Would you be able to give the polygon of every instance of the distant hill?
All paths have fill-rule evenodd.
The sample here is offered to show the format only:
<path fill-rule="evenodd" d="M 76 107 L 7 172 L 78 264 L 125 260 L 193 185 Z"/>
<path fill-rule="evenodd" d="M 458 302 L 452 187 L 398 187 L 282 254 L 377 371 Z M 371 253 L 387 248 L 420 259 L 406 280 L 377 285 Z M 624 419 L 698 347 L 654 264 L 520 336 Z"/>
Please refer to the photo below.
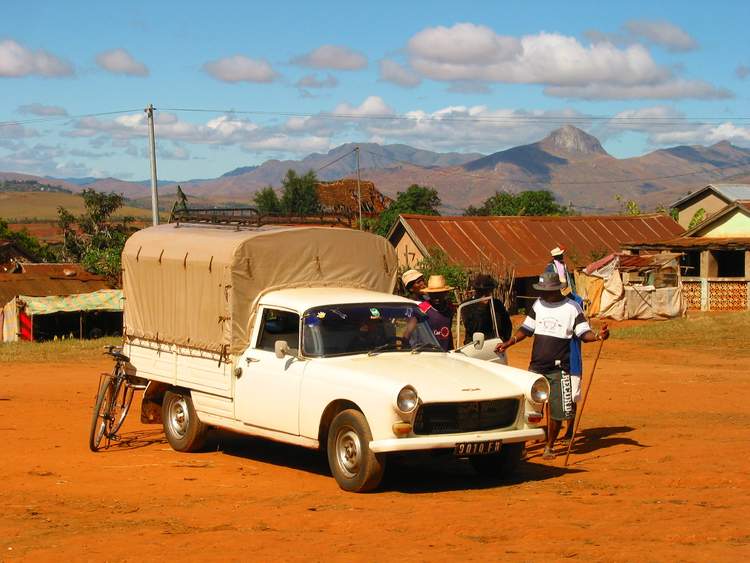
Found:
<path fill-rule="evenodd" d="M 25 220 L 58 220 L 58 207 L 64 207 L 74 214 L 80 214 L 84 212 L 83 200 L 79 195 L 66 192 L 0 192 L 0 219 L 18 222 Z M 116 217 L 131 216 L 140 218 L 151 217 L 150 209 L 140 209 L 127 205 L 116 212 Z"/>
<path fill-rule="evenodd" d="M 457 212 L 470 205 L 479 205 L 496 191 L 516 192 L 528 189 L 547 189 L 563 204 L 571 202 L 583 212 L 605 212 L 617 209 L 616 196 L 635 200 L 645 209 L 673 202 L 689 191 L 694 191 L 712 182 L 727 181 L 741 182 L 750 179 L 750 149 L 737 147 L 725 141 L 709 146 L 679 146 L 655 151 L 638 157 L 618 159 L 608 154 L 596 138 L 575 127 L 568 125 L 554 131 L 540 141 L 496 152 L 489 155 L 432 152 L 401 144 L 347 143 L 324 154 L 313 153 L 300 160 L 269 160 L 257 166 L 238 167 L 214 179 L 204 179 L 179 182 L 186 194 L 202 198 L 206 202 L 235 202 L 249 205 L 255 192 L 268 185 L 279 187 L 288 169 L 301 173 L 315 169 L 321 181 L 354 177 L 355 163 L 354 147 L 360 146 L 361 179 L 372 181 L 380 192 L 391 197 L 414 183 L 436 187 L 447 212 Z M 116 191 L 131 199 L 147 198 L 150 193 L 149 182 L 130 182 L 109 178 L 78 184 L 73 179 L 61 180 L 41 179 L 31 176 L 0 173 L 0 179 L 11 176 L 35 179 L 78 192 L 83 186 L 103 191 Z M 176 182 L 159 181 L 160 193 L 174 193 Z"/>

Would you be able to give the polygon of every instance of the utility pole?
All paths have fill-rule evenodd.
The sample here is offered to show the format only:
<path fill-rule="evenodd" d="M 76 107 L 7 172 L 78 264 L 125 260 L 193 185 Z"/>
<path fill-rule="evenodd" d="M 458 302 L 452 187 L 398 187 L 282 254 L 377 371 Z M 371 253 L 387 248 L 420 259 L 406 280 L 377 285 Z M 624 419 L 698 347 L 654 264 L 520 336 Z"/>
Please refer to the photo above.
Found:
<path fill-rule="evenodd" d="M 157 188 L 157 177 L 156 158 L 155 145 L 154 122 L 154 117 L 153 113 L 155 109 L 151 103 L 144 111 L 147 115 L 149 135 L 150 158 L 151 172 L 151 184 L 152 206 L 152 219 L 153 225 L 159 225 L 159 220 L 158 195 Z"/>
<path fill-rule="evenodd" d="M 361 196 L 360 173 L 360 146 L 355 147 L 356 157 L 357 179 L 358 208 L 359 216 L 359 220 L 358 222 L 360 230 L 363 230 L 362 219 L 362 201 Z"/>

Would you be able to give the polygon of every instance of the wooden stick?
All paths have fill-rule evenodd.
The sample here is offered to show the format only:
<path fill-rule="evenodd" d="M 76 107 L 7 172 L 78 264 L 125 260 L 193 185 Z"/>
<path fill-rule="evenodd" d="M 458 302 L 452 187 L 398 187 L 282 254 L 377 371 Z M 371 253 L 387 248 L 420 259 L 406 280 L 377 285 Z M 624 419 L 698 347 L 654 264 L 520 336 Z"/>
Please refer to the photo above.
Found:
<path fill-rule="evenodd" d="M 570 454 L 579 426 L 585 404 L 593 382 L 593 378 L 601 352 L 603 346 L 604 340 L 601 340 L 596 354 L 584 395 L 580 405 L 576 410 L 576 414 L 574 424 L 574 432 L 569 443 L 564 463 L 564 466 L 567 467 Z"/>

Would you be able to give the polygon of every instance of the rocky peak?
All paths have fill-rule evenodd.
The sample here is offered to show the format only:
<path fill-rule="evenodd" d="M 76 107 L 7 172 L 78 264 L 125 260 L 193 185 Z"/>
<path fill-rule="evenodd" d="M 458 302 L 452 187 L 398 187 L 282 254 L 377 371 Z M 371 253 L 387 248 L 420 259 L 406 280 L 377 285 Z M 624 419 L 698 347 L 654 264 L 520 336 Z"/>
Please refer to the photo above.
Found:
<path fill-rule="evenodd" d="M 580 129 L 571 125 L 566 125 L 553 131 L 544 139 L 540 143 L 544 148 L 550 152 L 560 152 L 568 154 L 581 154 L 592 155 L 597 154 L 604 155 L 608 155 L 596 138 Z"/>

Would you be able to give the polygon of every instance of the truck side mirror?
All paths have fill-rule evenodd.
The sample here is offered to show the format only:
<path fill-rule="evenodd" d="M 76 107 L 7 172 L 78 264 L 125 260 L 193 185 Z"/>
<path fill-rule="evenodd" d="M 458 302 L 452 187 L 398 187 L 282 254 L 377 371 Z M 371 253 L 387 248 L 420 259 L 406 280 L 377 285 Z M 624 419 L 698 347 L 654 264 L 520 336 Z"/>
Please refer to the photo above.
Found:
<path fill-rule="evenodd" d="M 475 348 L 479 350 L 483 348 L 485 340 L 485 336 L 483 332 L 474 332 L 472 338 L 472 342 Z"/>
<path fill-rule="evenodd" d="M 286 340 L 277 340 L 274 345 L 274 349 L 276 357 L 280 359 L 284 359 L 285 355 L 289 354 L 289 346 Z"/>

